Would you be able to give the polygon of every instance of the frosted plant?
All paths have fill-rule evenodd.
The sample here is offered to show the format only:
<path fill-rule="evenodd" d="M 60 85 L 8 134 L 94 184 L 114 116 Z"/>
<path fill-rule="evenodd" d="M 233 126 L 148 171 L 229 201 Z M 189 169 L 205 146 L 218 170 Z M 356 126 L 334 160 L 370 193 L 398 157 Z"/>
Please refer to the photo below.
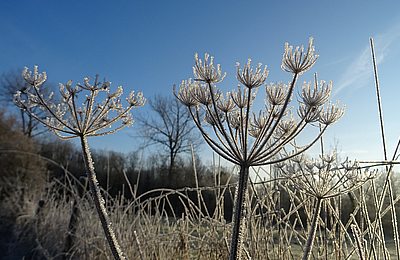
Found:
<path fill-rule="evenodd" d="M 100 191 L 87 139 L 87 137 L 111 134 L 133 124 L 133 120 L 131 110 L 136 107 L 144 106 L 145 100 L 141 92 L 137 93 L 131 92 L 126 99 L 128 104 L 125 108 L 122 104 L 121 97 L 123 90 L 121 86 L 114 92 L 110 91 L 110 82 L 100 82 L 97 76 L 92 84 L 88 78 L 84 78 L 83 84 L 72 85 L 72 81 L 60 85 L 59 89 L 61 96 L 60 102 L 53 101 L 53 92 L 48 96 L 42 95 L 40 87 L 47 80 L 47 76 L 45 72 L 39 73 L 37 65 L 32 72 L 25 68 L 22 75 L 29 86 L 23 96 L 18 91 L 14 97 L 15 104 L 21 109 L 28 113 L 34 118 L 46 126 L 62 139 L 80 138 L 91 194 L 109 245 L 115 259 L 124 259 L 122 251 L 115 236 L 109 217 L 106 210 L 105 203 Z M 32 113 L 32 107 L 37 107 L 47 115 L 44 118 Z M 97 103 L 96 98 L 103 93 L 105 98 L 102 102 Z M 77 97 L 86 93 L 82 100 Z M 83 101 L 81 107 L 77 104 Z"/>
<path fill-rule="evenodd" d="M 242 69 L 238 63 L 237 68 L 237 78 L 240 84 L 236 91 L 227 92 L 224 96 L 218 89 L 216 84 L 222 82 L 225 76 L 221 69 L 220 65 L 214 66 L 214 58 L 206 54 L 203 61 L 195 54 L 194 80 L 187 80 L 182 82 L 178 90 L 174 89 L 174 94 L 181 102 L 187 106 L 195 123 L 208 145 L 223 158 L 235 164 L 240 166 L 238 190 L 234 210 L 232 238 L 230 249 L 230 259 L 240 259 L 243 235 L 240 228 L 244 218 L 244 196 L 246 192 L 250 167 L 278 163 L 300 154 L 312 146 L 325 131 L 327 127 L 336 121 L 343 115 L 344 109 L 332 104 L 326 104 L 331 92 L 331 83 L 316 80 L 312 83 L 305 83 L 299 97 L 300 104 L 297 110 L 298 116 L 297 120 L 289 107 L 297 81 L 300 75 L 311 68 L 317 59 L 314 48 L 311 37 L 306 52 L 302 46 L 294 48 L 286 43 L 282 63 L 282 69 L 292 74 L 292 80 L 288 84 L 280 83 L 273 83 L 266 86 L 265 110 L 256 113 L 251 110 L 255 99 L 257 90 L 264 84 L 268 75 L 267 68 L 259 64 L 253 69 L 250 59 Z M 322 124 L 322 129 L 319 135 L 302 147 L 298 147 L 294 140 L 306 127 L 316 122 Z M 296 151 L 285 157 L 277 157 L 283 149 L 292 149 Z"/>
<path fill-rule="evenodd" d="M 360 168 L 357 162 L 351 162 L 347 160 L 340 164 L 337 162 L 336 153 L 331 153 L 333 154 L 321 156 L 317 159 L 309 159 L 303 154 L 295 157 L 283 163 L 276 164 L 276 166 L 282 173 L 286 177 L 290 179 L 292 184 L 297 190 L 315 198 L 315 205 L 308 237 L 303 256 L 303 260 L 308 260 L 310 258 L 318 224 L 318 220 L 322 205 L 324 200 L 345 194 L 358 188 L 377 174 L 375 172 Z"/>

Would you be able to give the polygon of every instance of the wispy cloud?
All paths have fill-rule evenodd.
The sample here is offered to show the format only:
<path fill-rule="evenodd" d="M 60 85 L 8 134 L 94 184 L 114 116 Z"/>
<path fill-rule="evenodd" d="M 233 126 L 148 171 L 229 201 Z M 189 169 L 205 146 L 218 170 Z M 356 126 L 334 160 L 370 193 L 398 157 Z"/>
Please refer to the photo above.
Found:
<path fill-rule="evenodd" d="M 357 56 L 354 57 L 354 60 L 346 69 L 336 85 L 334 95 L 345 89 L 350 87 L 354 90 L 367 86 L 371 79 L 373 75 L 371 52 L 369 43 L 367 43 L 361 52 L 359 52 Z M 375 48 L 377 53 L 376 60 L 378 64 L 382 63 L 385 59 L 389 53 L 393 45 L 400 37 L 400 23 L 397 23 L 384 32 L 377 35 L 373 37 L 374 39 Z"/>

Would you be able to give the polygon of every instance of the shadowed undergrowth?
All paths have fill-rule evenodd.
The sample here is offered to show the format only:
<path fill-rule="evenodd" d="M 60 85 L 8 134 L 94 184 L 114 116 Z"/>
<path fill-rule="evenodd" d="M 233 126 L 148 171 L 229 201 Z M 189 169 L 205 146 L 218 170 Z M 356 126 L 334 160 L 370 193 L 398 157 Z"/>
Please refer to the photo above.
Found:
<path fill-rule="evenodd" d="M 115 227 L 115 232 L 121 240 L 121 245 L 129 259 L 227 259 L 229 250 L 229 242 L 231 235 L 231 224 L 225 220 L 224 209 L 227 198 L 234 195 L 234 186 L 229 184 L 219 186 L 177 189 L 158 189 L 139 196 L 135 195 L 135 185 L 131 185 L 132 199 L 128 200 L 121 196 L 116 198 L 106 197 L 109 212 Z M 3 231 L 6 227 L 8 234 L 4 252 L 4 259 L 28 258 L 33 259 L 108 259 L 112 257 L 104 237 L 88 192 L 83 192 L 81 197 L 74 185 L 65 185 L 60 187 L 60 183 L 47 183 L 45 191 L 41 193 L 21 185 L 16 186 L 14 193 L 1 201 Z M 246 198 L 246 210 L 249 214 L 246 223 L 244 248 L 245 258 L 260 259 L 297 259 L 302 256 L 314 208 L 314 199 L 294 189 L 290 180 L 277 180 L 252 183 Z M 335 198 L 324 200 L 319 218 L 312 255 L 314 258 L 343 259 L 359 259 L 357 245 L 350 225 L 355 225 L 364 232 L 362 237 L 366 254 L 382 259 L 386 250 L 395 257 L 394 243 L 390 242 L 384 244 L 378 241 L 384 236 L 371 230 L 372 224 L 367 224 L 375 219 L 373 202 L 370 195 L 376 181 L 365 184 L 362 189 L 351 192 L 352 200 L 349 193 Z M 73 242 L 71 247 L 65 252 L 65 244 L 75 199 L 79 213 L 76 230 L 72 237 Z M 216 208 L 211 212 L 206 211 L 203 197 L 204 191 L 213 191 L 216 201 Z M 172 204 L 176 205 L 176 200 L 180 201 L 185 212 L 181 216 L 175 215 Z M 390 224 L 385 226 L 386 239 L 390 240 Z M 390 211 L 383 215 L 384 223 L 388 222 Z M 189 198 L 189 192 L 195 192 L 197 199 Z M 386 202 L 383 209 L 389 206 Z"/>

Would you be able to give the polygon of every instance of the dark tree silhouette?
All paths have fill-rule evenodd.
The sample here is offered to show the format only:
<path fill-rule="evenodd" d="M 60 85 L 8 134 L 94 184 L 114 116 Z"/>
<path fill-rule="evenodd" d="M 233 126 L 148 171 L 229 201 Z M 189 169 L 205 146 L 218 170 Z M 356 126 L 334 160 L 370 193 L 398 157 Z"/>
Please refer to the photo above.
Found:
<path fill-rule="evenodd" d="M 137 118 L 139 124 L 141 125 L 140 136 L 144 138 L 148 141 L 147 145 L 158 145 L 164 148 L 168 153 L 169 162 L 168 167 L 168 173 L 170 177 L 176 164 L 177 155 L 184 153 L 190 152 L 192 144 L 195 149 L 202 143 L 202 140 L 198 134 L 193 132 L 195 126 L 187 109 L 175 98 L 156 95 L 155 97 L 149 100 L 150 107 L 153 112 L 154 116 L 150 116 L 142 114 Z"/>

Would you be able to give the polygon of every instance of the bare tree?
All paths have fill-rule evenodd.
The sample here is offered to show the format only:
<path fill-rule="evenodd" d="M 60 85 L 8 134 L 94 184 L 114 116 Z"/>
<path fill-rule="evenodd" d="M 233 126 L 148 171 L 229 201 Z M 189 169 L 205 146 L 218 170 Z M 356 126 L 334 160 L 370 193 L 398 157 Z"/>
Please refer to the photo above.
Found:
<path fill-rule="evenodd" d="M 2 74 L 0 81 L 0 104 L 6 107 L 14 107 L 13 97 L 15 93 L 19 91 L 23 97 L 27 95 L 27 90 L 29 86 L 18 71 L 10 71 L 10 72 Z M 23 110 L 19 110 L 20 116 L 21 126 L 21 130 L 24 135 L 30 138 L 41 134 L 47 131 L 47 128 L 41 126 L 39 121 L 35 120 L 31 115 L 34 114 L 41 118 L 45 113 L 37 107 L 30 107 L 28 113 L 25 114 Z M 43 84 L 43 91 L 47 96 L 50 92 L 50 88 L 48 84 Z"/>
<path fill-rule="evenodd" d="M 149 101 L 150 107 L 154 114 L 154 116 L 146 116 L 142 113 L 137 119 L 139 124 L 142 126 L 140 136 L 144 138 L 149 142 L 148 145 L 158 145 L 164 148 L 168 153 L 169 162 L 168 169 L 169 177 L 171 175 L 176 163 L 177 155 L 189 152 L 192 144 L 195 149 L 202 143 L 201 137 L 193 132 L 195 126 L 187 109 L 176 99 L 157 95 Z"/>

